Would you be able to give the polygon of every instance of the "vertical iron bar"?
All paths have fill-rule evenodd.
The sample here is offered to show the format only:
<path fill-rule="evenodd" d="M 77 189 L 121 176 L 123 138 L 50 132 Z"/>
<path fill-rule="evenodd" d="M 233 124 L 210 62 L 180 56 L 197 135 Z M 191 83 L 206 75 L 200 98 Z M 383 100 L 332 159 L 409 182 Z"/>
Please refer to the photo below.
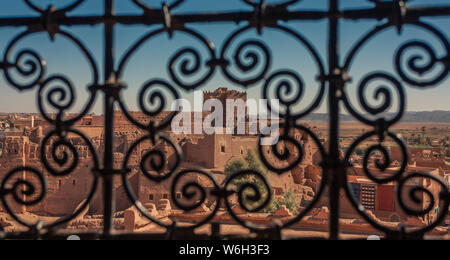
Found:
<path fill-rule="evenodd" d="M 114 99 L 112 85 L 115 81 L 114 68 L 114 23 L 107 21 L 105 24 L 105 37 L 104 41 L 105 47 L 105 86 L 104 90 L 105 100 L 104 109 L 105 123 L 104 146 L 104 173 L 103 177 L 104 221 L 104 234 L 106 238 L 110 235 L 113 229 L 113 216 L 115 204 L 115 200 L 113 192 L 113 171 L 114 163 L 113 158 L 114 132 Z M 114 0 L 105 0 L 105 17 L 110 19 L 114 14 Z"/>
<path fill-rule="evenodd" d="M 329 10 L 330 14 L 329 21 L 329 73 L 330 77 L 329 84 L 329 113 L 330 117 L 329 132 L 329 164 L 327 168 L 327 173 L 329 180 L 329 201 L 330 205 L 329 226 L 329 238 L 336 241 L 339 237 L 339 218 L 340 202 L 339 198 L 340 192 L 340 179 L 341 171 L 340 167 L 335 167 L 340 162 L 339 149 L 339 90 L 339 82 L 336 76 L 340 75 L 339 60 L 339 20 L 338 16 L 339 12 L 339 0 L 329 0 Z"/>

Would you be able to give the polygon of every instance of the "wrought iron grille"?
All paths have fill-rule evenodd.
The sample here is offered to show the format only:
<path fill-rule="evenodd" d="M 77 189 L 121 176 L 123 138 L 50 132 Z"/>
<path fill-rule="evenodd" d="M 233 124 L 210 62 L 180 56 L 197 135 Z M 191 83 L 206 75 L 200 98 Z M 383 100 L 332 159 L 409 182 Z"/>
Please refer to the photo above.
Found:
<path fill-rule="evenodd" d="M 80 136 L 93 154 L 94 166 L 91 173 L 95 176 L 94 184 L 83 205 L 73 214 L 51 224 L 30 224 L 21 219 L 11 208 L 7 197 L 22 205 L 33 205 L 45 199 L 46 189 L 46 178 L 40 170 L 29 167 L 19 167 L 10 171 L 2 180 L 0 195 L 4 207 L 14 220 L 28 228 L 27 232 L 15 233 L 0 232 L 1 239 L 30 238 L 34 239 L 65 238 L 67 234 L 60 234 L 58 227 L 72 220 L 87 207 L 97 189 L 98 181 L 102 184 L 104 214 L 103 219 L 103 232 L 79 234 L 84 238 L 103 239 L 136 238 L 157 239 L 191 238 L 196 239 L 221 239 L 220 224 L 211 223 L 211 235 L 194 235 L 193 229 L 210 223 L 217 213 L 218 206 L 202 221 L 190 227 L 181 226 L 175 223 L 168 225 L 153 218 L 141 204 L 133 192 L 127 179 L 127 154 L 122 169 L 113 168 L 114 132 L 114 105 L 118 104 L 128 120 L 148 134 L 133 145 L 147 139 L 154 143 L 163 141 L 174 147 L 178 156 L 178 164 L 168 173 L 158 178 L 148 173 L 148 178 L 158 182 L 173 175 L 172 199 L 180 209 L 189 210 L 199 207 L 203 201 L 187 205 L 176 200 L 175 189 L 178 181 L 186 174 L 195 173 L 209 179 L 215 186 L 209 191 L 195 183 L 188 183 L 186 188 L 195 188 L 204 200 L 207 193 L 226 205 L 227 211 L 238 224 L 258 234 L 258 238 L 280 239 L 283 230 L 300 221 L 312 210 L 327 187 L 329 198 L 329 239 L 339 239 L 340 193 L 344 192 L 356 211 L 375 228 L 383 232 L 388 239 L 423 239 L 426 234 L 442 223 L 447 214 L 450 201 L 449 186 L 438 177 L 425 173 L 406 174 L 408 156 L 407 147 L 399 137 L 389 129 L 403 117 L 406 102 L 403 83 L 420 88 L 432 87 L 448 77 L 450 66 L 450 44 L 446 36 L 435 26 L 421 20 L 426 17 L 450 16 L 450 6 L 434 7 L 409 7 L 406 0 L 383 1 L 371 0 L 373 8 L 345 10 L 339 8 L 339 0 L 329 0 L 328 11 L 291 10 L 291 6 L 300 0 L 289 0 L 276 4 L 268 4 L 263 1 L 242 0 L 254 10 L 238 12 L 172 14 L 173 10 L 186 1 L 178 0 L 158 7 L 150 6 L 139 0 L 130 0 L 144 11 L 142 15 L 115 15 L 114 0 L 104 0 L 104 14 L 100 16 L 73 16 L 69 14 L 86 1 L 78 0 L 63 8 L 58 9 L 52 6 L 46 9 L 35 4 L 30 0 L 23 1 L 37 13 L 35 17 L 0 17 L 0 27 L 22 27 L 26 28 L 11 40 L 0 63 L 0 67 L 8 84 L 21 91 L 38 88 L 38 103 L 41 115 L 55 127 L 44 139 L 41 145 L 41 160 L 47 171 L 54 176 L 69 176 L 79 163 L 77 151 L 67 139 L 68 134 Z M 301 152 L 302 146 L 289 135 L 291 129 L 297 129 L 308 134 L 319 148 L 323 161 L 321 186 L 312 203 L 295 218 L 287 223 L 268 226 L 252 225 L 234 213 L 228 200 L 231 195 L 238 195 L 241 207 L 248 212 L 257 212 L 269 204 L 271 194 L 261 202 L 262 195 L 257 184 L 247 183 L 243 188 L 254 190 L 256 195 L 248 199 L 261 203 L 256 207 L 247 207 L 242 190 L 233 190 L 231 183 L 242 176 L 250 174 L 261 180 L 269 191 L 270 186 L 264 176 L 257 172 L 247 171 L 233 174 L 222 186 L 209 173 L 197 169 L 177 171 L 182 154 L 177 144 L 161 133 L 174 116 L 161 123 L 150 120 L 149 124 L 144 124 L 135 119 L 125 107 L 122 92 L 126 85 L 122 78 L 125 67 L 135 52 L 150 39 L 162 34 L 171 35 L 175 32 L 182 32 L 196 38 L 208 51 L 209 56 L 204 60 L 196 49 L 186 46 L 170 60 L 168 68 L 172 82 L 154 80 L 144 86 L 140 94 L 140 107 L 145 115 L 151 118 L 161 113 L 166 99 L 163 92 L 153 93 L 151 103 L 158 99 L 161 103 L 157 109 L 150 110 L 145 106 L 144 93 L 156 85 L 162 85 L 176 99 L 179 95 L 177 89 L 194 90 L 204 86 L 216 70 L 221 70 L 229 81 L 245 88 L 256 83 L 264 82 L 263 96 L 268 97 L 269 87 L 274 79 L 292 77 L 298 86 L 279 84 L 277 90 L 281 105 L 286 108 L 280 128 L 284 129 L 280 141 L 291 143 Z M 383 71 L 370 74 L 359 84 L 358 93 L 363 108 L 369 115 L 382 115 L 392 103 L 392 92 L 382 85 L 377 91 L 377 97 L 384 97 L 383 104 L 377 107 L 369 105 L 364 91 L 370 82 L 382 80 L 393 85 L 399 96 L 399 110 L 391 120 L 383 116 L 376 119 L 360 113 L 352 105 L 346 87 L 351 79 L 349 73 L 352 64 L 361 48 L 380 33 L 395 26 L 400 34 L 405 26 L 419 27 L 431 33 L 444 47 L 445 55 L 439 56 L 430 44 L 421 40 L 410 41 L 400 47 L 395 56 L 395 76 Z M 350 157 L 359 143 L 374 137 L 379 144 L 371 146 L 364 157 L 364 170 L 368 178 L 377 184 L 398 183 L 397 198 L 403 211 L 413 216 L 422 216 L 433 210 L 434 202 L 439 199 L 440 211 L 434 222 L 415 230 L 387 227 L 374 220 L 352 195 L 347 178 Z M 239 45 L 233 60 L 227 58 L 232 42 L 245 32 L 252 30 L 262 33 L 268 27 L 294 38 L 311 53 L 318 72 L 319 93 L 311 106 L 302 112 L 296 112 L 293 106 L 301 101 L 301 95 L 294 100 L 285 100 L 280 94 L 283 88 L 303 90 L 304 86 L 298 73 L 285 70 L 271 73 L 271 52 L 263 41 L 246 40 Z M 44 32 L 51 36 L 60 35 L 73 42 L 88 61 L 92 74 L 92 84 L 88 86 L 89 98 L 81 113 L 69 120 L 63 116 L 73 104 L 75 90 L 70 80 L 64 75 L 47 76 L 45 60 L 32 49 L 23 49 L 13 57 L 16 45 L 30 35 Z M 114 232 L 113 223 L 115 200 L 113 189 L 113 177 L 121 176 L 128 198 L 148 220 L 166 228 L 167 232 L 162 234 L 128 234 Z M 75 123 L 89 113 L 99 93 L 104 93 L 104 152 L 102 161 L 89 139 L 74 127 Z M 77 37 L 61 28 L 65 26 L 100 25 L 104 26 L 104 50 L 103 79 L 97 63 L 89 50 Z M 367 33 L 356 43 L 342 64 L 340 57 L 340 23 L 344 20 L 376 20 L 385 22 Z M 324 62 L 321 55 L 309 41 L 296 30 L 280 22 L 328 20 L 328 61 Z M 359 121 L 373 128 L 355 141 L 344 157 L 340 157 L 340 108 L 342 104 Z M 121 25 L 152 25 L 158 27 L 138 40 L 120 60 L 119 67 L 115 67 L 115 27 Z M 194 23 L 225 22 L 247 23 L 228 36 L 220 53 L 207 38 L 189 26 Z M 329 147 L 325 147 L 314 133 L 298 121 L 317 109 L 328 91 L 329 127 Z M 397 172 L 388 178 L 379 178 L 368 168 L 368 159 L 375 150 L 384 156 L 384 162 L 377 162 L 378 170 L 385 171 L 392 162 L 389 152 L 382 144 L 386 138 L 391 138 L 401 148 L 403 161 Z M 413 201 L 420 203 L 416 193 L 424 193 L 431 201 L 424 210 L 411 209 L 404 201 L 401 194 L 405 184 L 413 178 L 424 178 L 437 183 L 442 188 L 438 198 L 425 188 L 417 186 L 408 194 Z M 300 152 L 298 159 L 291 161 L 287 167 L 279 168 L 261 157 L 269 170 L 283 175 L 303 160 Z M 427 54 L 428 64 L 419 64 L 420 57 L 412 56 L 406 66 L 402 63 L 407 51 L 418 49 Z M 247 53 L 250 63 L 242 60 L 242 54 L 248 46 L 263 50 L 264 60 Z M 24 171 L 37 178 L 40 185 L 20 178 L 11 185 L 11 181 L 16 174 Z M 247 77 L 236 77 L 230 67 L 244 73 L 262 64 L 259 74 Z M 205 66 L 208 72 L 195 82 L 187 83 L 183 78 L 199 72 Z M 175 62 L 187 55 L 193 55 L 195 62 L 176 67 Z M 57 157 L 56 150 L 62 146 L 75 155 L 71 163 L 68 155 Z M 437 65 L 442 67 L 441 72 L 430 79 L 423 76 Z M 49 116 L 45 107 L 46 102 L 59 112 L 55 116 Z M 275 145 L 272 152 L 282 161 L 286 159 L 286 154 L 280 153 Z M 151 151 L 148 156 L 159 156 L 163 162 L 166 158 L 162 151 Z M 69 97 L 69 102 L 62 104 L 58 101 L 58 95 Z M 45 94 L 46 89 L 55 83 L 61 85 Z M 46 155 L 47 150 L 53 151 L 53 164 Z M 29 81 L 16 80 L 17 75 Z M 162 169 L 162 165 L 153 165 L 155 169 Z"/>

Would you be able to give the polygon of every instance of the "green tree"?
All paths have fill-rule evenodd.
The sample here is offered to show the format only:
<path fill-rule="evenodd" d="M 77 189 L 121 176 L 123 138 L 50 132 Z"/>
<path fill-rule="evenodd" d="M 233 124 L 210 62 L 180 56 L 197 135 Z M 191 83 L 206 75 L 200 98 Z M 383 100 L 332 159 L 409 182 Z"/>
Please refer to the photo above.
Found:
<path fill-rule="evenodd" d="M 271 201 L 267 207 L 261 212 L 266 213 L 270 213 L 272 214 L 279 210 L 279 209 L 281 206 L 279 201 L 273 196 L 271 199 Z"/>
<path fill-rule="evenodd" d="M 265 167 L 260 158 L 258 152 L 251 150 L 249 150 L 245 160 L 240 159 L 236 159 L 228 163 L 225 168 L 225 174 L 229 176 L 238 172 L 246 170 L 250 170 L 261 173 L 263 176 L 267 177 L 269 173 L 268 169 Z M 262 202 L 266 200 L 269 195 L 264 183 L 257 177 L 249 175 L 238 178 L 233 181 L 233 183 L 236 187 L 239 190 L 242 185 L 250 183 L 255 184 L 259 192 L 261 192 L 261 200 L 256 201 L 245 199 L 255 195 L 254 191 L 251 189 L 246 189 L 244 192 L 244 204 L 250 208 L 252 208 L 261 205 Z M 279 202 L 274 196 L 266 208 L 261 212 L 268 213 L 275 213 L 283 204 L 294 214 L 298 214 L 300 207 L 300 201 L 296 193 L 291 189 L 283 195 Z"/>
<path fill-rule="evenodd" d="M 252 170 L 261 173 L 262 175 L 267 177 L 268 173 L 268 171 L 267 169 L 262 162 L 257 152 L 253 150 L 248 150 L 248 153 L 246 158 L 245 159 L 246 162 L 248 166 L 247 170 Z"/>
<path fill-rule="evenodd" d="M 298 197 L 292 189 L 291 189 L 286 193 L 284 194 L 282 199 L 280 203 L 280 205 L 284 205 L 289 209 L 291 213 L 296 214 L 300 213 L 299 212 L 300 206 L 300 202 Z"/>
<path fill-rule="evenodd" d="M 253 184 L 257 187 L 255 188 L 260 192 L 261 198 L 257 201 L 250 199 L 257 194 L 255 192 L 252 188 L 246 188 L 243 193 L 243 204 L 250 209 L 255 208 L 262 204 L 266 199 L 269 195 L 267 190 L 264 184 L 260 179 L 255 176 L 250 175 L 246 175 L 234 179 L 232 183 L 236 188 L 236 191 L 240 190 L 243 185 L 249 184 Z M 236 173 L 247 170 L 251 170 L 248 162 L 241 159 L 236 159 L 228 163 L 225 167 L 225 175 L 229 176 Z M 257 161 L 252 161 L 253 164 L 252 167 L 255 167 Z"/>
<path fill-rule="evenodd" d="M 266 213 L 274 213 L 280 209 L 280 207 L 284 205 L 292 214 L 296 215 L 299 213 L 300 209 L 300 201 L 297 194 L 291 189 L 289 191 L 285 193 L 279 201 L 275 198 L 272 198 L 272 200 L 270 204 L 265 208 L 263 212 Z"/>
<path fill-rule="evenodd" d="M 268 175 L 268 171 L 260 159 L 258 152 L 251 150 L 249 150 L 245 160 L 240 159 L 236 159 L 228 163 L 225 167 L 225 174 L 229 176 L 238 172 L 247 170 L 251 170 L 260 173 L 265 177 L 269 176 Z M 255 195 L 254 189 L 248 188 L 244 191 L 244 202 L 249 208 L 256 207 L 266 200 L 269 195 L 267 189 L 262 180 L 254 175 L 247 175 L 233 180 L 233 185 L 235 185 L 238 191 L 244 184 L 254 184 L 259 192 L 261 193 L 261 199 L 257 201 L 250 200 L 246 200 L 245 198 L 249 198 Z"/>
<path fill-rule="evenodd" d="M 225 174 L 228 176 L 240 171 L 242 171 L 248 168 L 248 164 L 244 161 L 240 159 L 236 159 L 232 161 L 225 166 Z"/>

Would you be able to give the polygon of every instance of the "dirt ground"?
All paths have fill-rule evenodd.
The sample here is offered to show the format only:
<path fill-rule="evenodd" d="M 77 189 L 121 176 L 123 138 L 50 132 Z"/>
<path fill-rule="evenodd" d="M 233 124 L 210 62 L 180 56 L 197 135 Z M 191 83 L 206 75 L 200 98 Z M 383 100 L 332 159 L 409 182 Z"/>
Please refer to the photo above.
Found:
<path fill-rule="evenodd" d="M 434 140 L 440 140 L 446 137 L 450 137 L 450 123 L 400 123 L 391 127 L 390 131 L 394 132 L 402 136 L 409 137 L 413 134 L 417 135 L 422 133 L 422 127 L 425 126 L 426 128 L 426 136 Z M 358 122 L 342 122 L 340 126 L 341 144 L 343 148 L 349 147 L 354 140 L 359 137 L 365 133 L 369 132 L 374 130 L 373 127 L 368 126 Z M 318 128 L 321 134 L 322 138 L 328 138 L 328 123 L 322 122 L 305 122 L 310 125 Z M 377 140 L 373 140 L 363 144 L 366 145 L 371 145 Z M 386 145 L 396 145 L 388 140 L 387 141 Z"/>

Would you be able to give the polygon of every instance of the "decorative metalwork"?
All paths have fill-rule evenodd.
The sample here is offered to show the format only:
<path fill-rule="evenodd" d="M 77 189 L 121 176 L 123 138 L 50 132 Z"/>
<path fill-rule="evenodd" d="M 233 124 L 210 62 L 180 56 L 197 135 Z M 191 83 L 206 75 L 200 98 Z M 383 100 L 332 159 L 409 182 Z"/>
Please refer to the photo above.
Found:
<path fill-rule="evenodd" d="M 28 0 L 23 0 L 25 4 L 37 13 L 36 17 L 20 18 L 0 18 L 0 26 L 27 27 L 25 31 L 17 35 L 6 48 L 0 67 L 8 84 L 20 91 L 38 88 L 37 102 L 43 118 L 55 127 L 44 139 L 41 145 L 41 159 L 46 171 L 55 176 L 66 176 L 71 174 L 80 162 L 76 147 L 67 140 L 68 134 L 79 136 L 87 145 L 92 155 L 94 182 L 84 203 L 72 214 L 52 224 L 27 223 L 14 213 L 7 198 L 21 205 L 34 205 L 44 200 L 47 188 L 46 177 L 40 170 L 29 167 L 21 167 L 11 170 L 3 179 L 0 189 L 0 198 L 7 212 L 19 223 L 28 228 L 29 232 L 11 234 L 0 231 L 0 238 L 58 238 L 57 227 L 75 218 L 89 205 L 97 189 L 98 180 L 103 182 L 104 229 L 102 233 L 89 233 L 80 235 L 87 238 L 200 238 L 202 235 L 194 235 L 193 229 L 210 223 L 217 214 L 221 202 L 236 222 L 265 238 L 281 239 L 281 231 L 301 221 L 313 208 L 328 188 L 330 210 L 329 239 L 339 239 L 339 194 L 343 190 L 357 212 L 375 228 L 384 233 L 388 239 L 421 239 L 443 221 L 448 211 L 450 200 L 449 187 L 438 177 L 424 173 L 406 174 L 408 155 L 407 147 L 397 135 L 389 129 L 403 117 L 406 101 L 403 83 L 422 88 L 435 86 L 447 78 L 450 68 L 450 44 L 446 36 L 434 26 L 422 21 L 425 17 L 450 16 L 450 6 L 434 7 L 408 7 L 406 0 L 375 1 L 372 8 L 353 10 L 339 10 L 339 0 L 329 0 L 329 9 L 325 11 L 291 10 L 299 0 L 284 1 L 276 4 L 268 4 L 264 1 L 243 0 L 253 11 L 212 14 L 171 14 L 172 10 L 189 1 L 179 0 L 164 4 L 158 9 L 139 0 L 130 0 L 142 10 L 143 15 L 129 16 L 115 15 L 114 0 L 105 0 L 105 13 L 100 16 L 73 16 L 69 14 L 87 0 L 78 0 L 60 9 L 51 6 L 45 9 Z M 296 217 L 287 223 L 262 226 L 247 222 L 235 213 L 229 200 L 233 196 L 237 196 L 240 207 L 249 213 L 261 211 L 270 203 L 272 194 L 270 184 L 261 173 L 250 171 L 239 172 L 228 177 L 222 186 L 211 174 L 200 169 L 178 171 L 182 156 L 181 148 L 161 131 L 170 124 L 175 112 L 162 122 L 155 122 L 152 118 L 162 113 L 167 101 L 167 94 L 176 99 L 180 96 L 177 89 L 194 90 L 204 86 L 218 69 L 231 82 L 246 88 L 259 83 L 263 83 L 262 96 L 267 99 L 275 82 L 275 94 L 283 107 L 280 129 L 282 134 L 279 143 L 272 146 L 272 152 L 279 161 L 288 161 L 287 166 L 280 168 L 267 161 L 261 144 L 258 151 L 268 169 L 281 175 L 297 166 L 303 160 L 304 148 L 292 135 L 292 131 L 302 131 L 312 138 L 322 157 L 322 182 L 313 202 Z M 403 211 L 414 216 L 422 216 L 432 211 L 437 199 L 440 203 L 439 214 L 435 221 L 422 228 L 413 230 L 388 228 L 375 221 L 355 199 L 347 180 L 347 169 L 351 167 L 350 158 L 362 141 L 377 138 L 378 144 L 367 148 L 363 161 L 364 173 L 376 184 L 398 183 L 397 198 Z M 155 37 L 166 33 L 170 36 L 180 33 L 193 37 L 206 49 L 209 56 L 204 58 L 194 47 L 184 47 L 172 56 L 167 67 L 172 83 L 159 79 L 150 79 L 139 92 L 139 107 L 149 119 L 149 124 L 142 124 L 129 113 L 122 95 L 126 86 L 123 75 L 129 61 L 143 45 Z M 140 169 L 142 174 L 150 180 L 160 182 L 173 177 L 171 190 L 173 203 L 179 208 L 188 211 L 198 208 L 210 197 L 214 198 L 214 210 L 201 221 L 189 227 L 163 223 L 150 215 L 136 197 L 127 178 L 130 171 L 128 161 L 135 148 L 144 141 L 150 141 L 154 148 L 143 156 Z M 398 49 L 394 59 L 396 76 L 382 71 L 369 74 L 358 85 L 358 99 L 364 112 L 360 114 L 351 103 L 347 87 L 350 81 L 351 65 L 364 45 L 385 30 L 396 28 L 400 34 L 405 26 L 419 27 L 434 35 L 444 48 L 445 54 L 440 57 L 429 43 L 419 40 L 405 43 Z M 20 50 L 13 58 L 15 47 L 25 38 L 37 33 L 47 33 L 52 37 L 60 35 L 68 39 L 82 52 L 92 71 L 92 82 L 87 88 L 89 97 L 82 111 L 72 118 L 65 118 L 75 101 L 75 92 L 80 90 L 65 75 L 47 75 L 45 59 L 32 49 Z M 272 56 L 270 48 L 261 40 L 249 39 L 238 44 L 236 50 L 232 50 L 233 43 L 246 32 L 254 30 L 260 34 L 268 27 L 295 38 L 310 54 L 316 66 L 319 91 L 305 111 L 295 111 L 294 106 L 301 103 L 306 85 L 296 70 L 284 69 L 272 72 Z M 151 235 L 116 234 L 113 230 L 113 211 L 115 202 L 112 178 L 117 175 L 121 176 L 126 193 L 130 200 L 148 220 L 166 228 L 168 233 Z M 113 153 L 114 142 L 113 123 L 115 102 L 119 105 L 128 120 L 147 134 L 132 144 L 125 158 L 121 169 L 114 168 Z M 105 115 L 104 157 L 100 164 L 97 152 L 89 139 L 74 127 L 75 123 L 88 114 L 100 92 L 104 94 Z M 104 77 L 101 82 L 97 63 L 86 46 L 73 35 L 59 28 L 64 25 L 86 25 L 103 24 L 105 43 Z M 361 19 L 384 20 L 388 21 L 370 31 L 357 42 L 341 65 L 339 57 L 339 21 Z M 295 21 L 328 20 L 329 49 L 327 67 L 320 54 L 307 39 L 293 28 L 281 22 Z M 114 27 L 119 24 L 145 24 L 159 27 L 140 39 L 123 55 L 116 70 L 114 59 Z M 340 103 L 359 121 L 374 128 L 353 143 L 343 159 L 340 155 L 339 130 Z M 248 23 L 228 36 L 219 52 L 205 36 L 188 26 L 192 23 L 221 21 L 244 22 Z M 330 118 L 329 147 L 325 148 L 315 133 L 298 121 L 317 109 L 323 100 L 328 89 L 328 105 Z M 391 138 L 401 149 L 403 157 L 400 168 L 389 177 L 381 178 L 369 169 L 368 162 L 373 152 L 379 152 L 384 160 L 376 160 L 377 171 L 385 172 L 392 163 L 389 152 L 382 142 Z M 438 184 L 442 189 L 439 199 L 427 189 L 418 186 L 409 191 L 409 199 L 418 205 L 425 201 L 416 194 L 423 194 L 428 200 L 428 206 L 420 211 L 409 207 L 404 199 L 405 185 L 413 179 L 427 179 Z M 382 101 L 381 105 L 372 106 L 367 98 L 368 85 L 376 82 L 387 82 L 398 95 L 398 110 L 390 120 L 382 115 L 394 104 L 391 88 L 380 84 L 373 97 Z M 191 174 L 205 177 L 212 185 L 207 189 L 195 181 L 186 183 L 181 188 L 184 198 L 198 198 L 189 205 L 177 198 L 175 193 L 181 184 L 181 180 Z M 156 147 L 162 141 L 174 149 L 177 161 L 171 169 L 165 169 L 166 154 Z M 38 181 L 33 183 L 20 177 L 21 172 L 31 173 Z M 236 187 L 234 181 L 250 176 L 254 181 Z M 214 223 L 211 237 L 224 238 L 217 230 L 218 225 Z M 438 67 L 441 71 L 427 79 L 426 75 Z M 421 50 L 421 55 L 406 56 L 413 50 Z M 46 104 L 58 112 L 51 114 L 46 110 Z M 149 171 L 149 167 L 159 175 L 154 175 Z M 269 103 L 269 110 L 275 109 Z"/>

